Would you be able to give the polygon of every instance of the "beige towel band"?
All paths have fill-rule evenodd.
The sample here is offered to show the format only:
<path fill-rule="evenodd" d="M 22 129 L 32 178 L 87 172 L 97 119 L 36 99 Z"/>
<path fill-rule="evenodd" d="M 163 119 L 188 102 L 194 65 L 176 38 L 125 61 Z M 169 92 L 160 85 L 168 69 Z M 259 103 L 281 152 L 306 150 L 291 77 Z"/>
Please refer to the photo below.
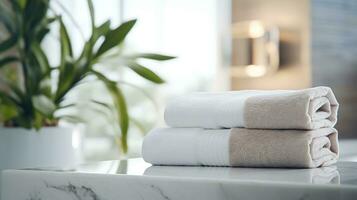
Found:
<path fill-rule="evenodd" d="M 296 167 L 311 168 L 329 165 L 337 161 L 338 153 L 337 131 L 333 128 L 327 128 L 309 131 L 293 130 L 270 130 L 248 129 L 235 128 L 231 130 L 229 145 L 230 166 L 257 167 Z"/>

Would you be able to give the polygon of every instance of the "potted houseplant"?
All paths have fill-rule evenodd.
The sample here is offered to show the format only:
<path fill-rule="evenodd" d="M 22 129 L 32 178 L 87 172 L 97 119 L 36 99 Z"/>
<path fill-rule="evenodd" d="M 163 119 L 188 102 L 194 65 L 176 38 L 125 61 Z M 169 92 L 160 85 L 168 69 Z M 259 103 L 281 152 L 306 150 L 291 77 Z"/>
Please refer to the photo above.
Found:
<path fill-rule="evenodd" d="M 63 119 L 76 117 L 66 114 L 62 111 L 76 105 L 76 102 L 72 102 L 66 95 L 80 84 L 85 84 L 87 79 L 94 77 L 103 83 L 112 98 L 120 129 L 120 146 L 123 152 L 127 152 L 127 137 L 129 125 L 129 119 L 125 97 L 117 82 L 110 79 L 94 66 L 118 48 L 122 48 L 123 41 L 135 24 L 136 20 L 127 21 L 116 27 L 112 28 L 109 20 L 98 26 L 95 22 L 93 3 L 88 0 L 91 24 L 91 35 L 86 40 L 79 56 L 74 55 L 70 37 L 65 24 L 61 15 L 52 11 L 50 5 L 50 0 L 10 0 L 0 2 L 0 23 L 8 36 L 0 40 L 0 85 L 0 121 L 2 125 L 0 129 L 0 168 L 12 168 L 67 164 L 73 160 L 72 137 L 73 129 L 59 127 L 58 122 Z M 160 61 L 172 59 L 173 57 L 164 55 L 147 53 L 126 55 L 119 53 L 115 53 L 116 57 L 122 65 L 128 67 L 140 76 L 150 81 L 158 84 L 163 83 L 162 79 L 151 70 L 139 64 L 138 59 L 150 59 Z M 51 24 L 57 24 L 59 33 L 60 63 L 54 67 L 50 65 L 49 59 L 41 45 L 44 38 L 49 34 Z M 13 70 L 17 73 L 15 78 L 5 74 L 5 70 Z M 99 102 L 94 100 L 93 103 L 108 106 L 103 102 Z M 115 52 L 124 52 L 121 49 Z"/>

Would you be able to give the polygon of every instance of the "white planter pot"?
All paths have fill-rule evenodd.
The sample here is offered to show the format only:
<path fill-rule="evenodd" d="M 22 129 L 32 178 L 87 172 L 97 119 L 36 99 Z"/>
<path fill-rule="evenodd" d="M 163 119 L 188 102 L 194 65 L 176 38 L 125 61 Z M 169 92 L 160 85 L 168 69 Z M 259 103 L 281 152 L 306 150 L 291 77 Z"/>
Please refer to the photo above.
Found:
<path fill-rule="evenodd" d="M 78 160 L 78 153 L 76 148 L 75 148 L 78 142 L 78 131 L 76 132 L 74 128 L 52 127 L 44 127 L 37 132 L 36 130 L 28 130 L 21 128 L 10 128 L 0 127 L 0 169 L 15 169 L 24 168 L 47 167 L 61 167 L 74 165 Z"/>

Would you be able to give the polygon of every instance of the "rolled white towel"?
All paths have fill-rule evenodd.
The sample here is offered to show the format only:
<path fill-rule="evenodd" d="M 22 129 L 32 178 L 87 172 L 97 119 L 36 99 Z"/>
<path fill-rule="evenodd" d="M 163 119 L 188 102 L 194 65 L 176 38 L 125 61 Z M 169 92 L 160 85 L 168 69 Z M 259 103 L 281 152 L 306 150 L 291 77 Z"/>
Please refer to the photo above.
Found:
<path fill-rule="evenodd" d="M 338 103 L 331 89 L 327 87 L 317 87 L 301 90 L 273 90 L 269 91 L 259 90 L 247 90 L 226 92 L 214 93 L 200 92 L 176 98 L 169 102 L 165 110 L 165 120 L 168 125 L 172 127 L 189 127 L 212 128 L 228 128 L 239 127 L 250 128 L 273 129 L 315 129 L 327 127 L 332 127 L 336 124 L 337 118 Z"/>
<path fill-rule="evenodd" d="M 219 166 L 267 167 L 282 167 L 313 168 L 323 166 L 328 166 L 336 162 L 338 157 L 338 142 L 337 131 L 333 128 L 326 128 L 314 130 L 269 130 L 251 129 L 235 128 L 229 129 L 211 130 L 196 128 L 164 128 L 151 131 L 144 139 L 142 154 L 145 161 L 158 165 L 196 165 Z"/>

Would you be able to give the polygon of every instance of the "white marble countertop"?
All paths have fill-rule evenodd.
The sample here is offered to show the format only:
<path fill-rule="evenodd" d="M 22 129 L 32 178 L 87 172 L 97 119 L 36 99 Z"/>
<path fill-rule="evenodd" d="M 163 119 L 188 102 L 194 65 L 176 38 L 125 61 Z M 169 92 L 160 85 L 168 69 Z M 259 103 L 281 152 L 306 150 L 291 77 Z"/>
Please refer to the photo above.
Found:
<path fill-rule="evenodd" d="M 357 162 L 339 162 L 336 166 L 313 169 L 288 169 L 266 168 L 244 168 L 210 167 L 159 166 L 152 166 L 139 158 L 119 161 L 107 161 L 81 165 L 75 168 L 69 168 L 68 170 L 51 168 L 44 169 L 6 170 L 2 172 L 1 185 L 1 200 L 55 200 L 59 199 L 82 200 L 111 200 L 162 199 L 166 200 L 171 199 L 202 199 L 206 200 L 217 199 L 305 199 L 357 199 Z"/>

